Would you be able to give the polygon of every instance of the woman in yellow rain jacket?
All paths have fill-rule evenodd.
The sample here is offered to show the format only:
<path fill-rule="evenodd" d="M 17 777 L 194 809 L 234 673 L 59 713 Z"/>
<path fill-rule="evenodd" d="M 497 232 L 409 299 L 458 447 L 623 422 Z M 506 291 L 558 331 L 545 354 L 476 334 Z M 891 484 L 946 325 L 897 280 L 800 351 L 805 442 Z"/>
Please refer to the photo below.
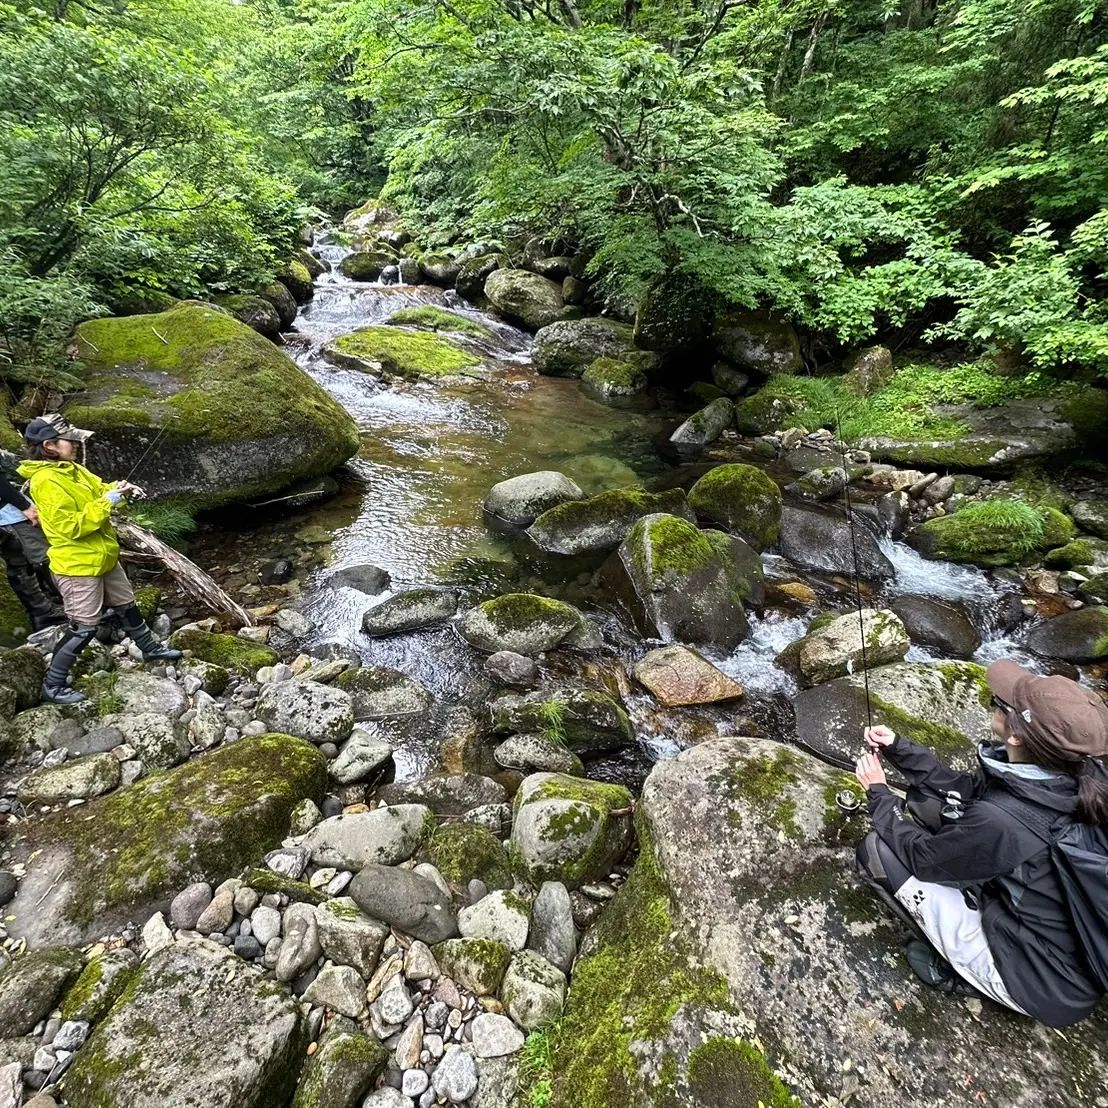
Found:
<path fill-rule="evenodd" d="M 169 649 L 155 639 L 138 610 L 131 585 L 119 562 L 119 546 L 110 521 L 111 510 L 123 502 L 125 494 L 143 495 L 141 488 L 124 481 L 107 484 L 74 460 L 80 447 L 93 433 L 72 427 L 62 416 L 53 413 L 30 422 L 24 432 L 28 460 L 20 465 L 19 474 L 30 481 L 30 495 L 38 510 L 41 525 L 49 544 L 49 564 L 62 597 L 69 627 L 55 649 L 43 686 L 44 698 L 60 704 L 78 704 L 86 698 L 68 684 L 68 674 L 79 656 L 95 635 L 105 607 L 113 607 L 125 630 L 147 660 L 171 661 L 182 657 L 179 651 Z"/>

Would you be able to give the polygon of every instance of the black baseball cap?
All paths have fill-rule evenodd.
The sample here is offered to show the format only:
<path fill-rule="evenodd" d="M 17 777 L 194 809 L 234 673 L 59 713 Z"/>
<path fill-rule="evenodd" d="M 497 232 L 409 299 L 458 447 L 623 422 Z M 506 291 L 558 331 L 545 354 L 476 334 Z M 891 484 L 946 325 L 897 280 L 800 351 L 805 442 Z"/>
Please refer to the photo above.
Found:
<path fill-rule="evenodd" d="M 29 423 L 24 430 L 24 438 L 30 444 L 40 445 L 48 441 L 63 440 L 84 443 L 93 436 L 94 432 L 74 427 L 62 414 L 54 413 L 37 418 Z"/>

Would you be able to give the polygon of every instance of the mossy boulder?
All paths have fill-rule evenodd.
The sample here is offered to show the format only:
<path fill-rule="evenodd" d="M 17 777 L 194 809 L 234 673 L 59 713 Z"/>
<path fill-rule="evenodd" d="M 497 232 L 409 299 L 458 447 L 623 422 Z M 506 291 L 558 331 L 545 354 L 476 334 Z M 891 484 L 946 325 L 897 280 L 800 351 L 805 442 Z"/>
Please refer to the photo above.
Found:
<path fill-rule="evenodd" d="M 398 262 L 394 253 L 378 250 L 363 250 L 353 252 L 342 259 L 339 268 L 343 275 L 358 281 L 374 281 L 378 279 L 385 268 Z"/>
<path fill-rule="evenodd" d="M 291 1108 L 356 1108 L 388 1063 L 388 1051 L 375 1037 L 364 1034 L 356 1024 L 342 1017 L 334 1017 L 319 1041 L 319 1049 L 310 1057 L 301 1074 Z"/>
<path fill-rule="evenodd" d="M 712 339 L 716 354 L 731 364 L 752 374 L 767 378 L 774 375 L 799 373 L 803 366 L 798 335 L 790 323 L 769 313 L 740 310 L 731 310 L 721 314 L 714 322 Z"/>
<path fill-rule="evenodd" d="M 563 503 L 539 515 L 526 533 L 543 552 L 568 555 L 598 552 L 615 549 L 638 520 L 651 514 L 665 513 L 693 521 L 694 516 L 683 491 L 676 489 L 653 493 L 639 487 L 612 489 L 581 501 Z"/>
<path fill-rule="evenodd" d="M 1076 663 L 1090 663 L 1108 659 L 1108 606 L 1092 606 L 1060 614 L 1035 625 L 1025 637 L 1025 645 L 1036 654 Z"/>
<path fill-rule="evenodd" d="M 38 705 L 41 699 L 41 688 L 45 670 L 45 662 L 41 653 L 30 647 L 21 647 L 16 649 L 0 651 L 0 689 L 8 689 L 14 698 L 15 708 L 19 710 L 29 709 Z"/>
<path fill-rule="evenodd" d="M 254 709 L 256 716 L 276 732 L 289 734 L 320 744 L 327 742 L 338 744 L 347 739 L 353 729 L 355 714 L 352 696 L 343 689 L 304 679 L 295 681 L 273 682 L 263 686 Z"/>
<path fill-rule="evenodd" d="M 458 625 L 459 634 L 472 646 L 489 654 L 504 650 L 526 655 L 541 653 L 562 645 L 585 650 L 595 649 L 602 643 L 600 636 L 580 611 L 567 603 L 534 594 L 504 594 L 465 612 Z"/>
<path fill-rule="evenodd" d="M 735 425 L 740 434 L 748 436 L 758 436 L 771 434 L 785 427 L 792 416 L 803 407 L 801 400 L 779 395 L 768 389 L 763 389 L 737 402 L 735 406 Z"/>
<path fill-rule="evenodd" d="M 761 587 L 761 568 L 756 556 L 745 557 L 750 550 L 741 539 L 718 532 L 701 531 L 683 518 L 657 513 L 637 522 L 617 551 L 611 555 L 602 569 L 602 578 L 639 633 L 665 641 L 730 650 L 746 637 L 748 626 L 743 604 Z"/>
<path fill-rule="evenodd" d="M 612 696 L 598 690 L 583 688 L 562 687 L 549 691 L 538 691 L 522 696 L 510 694 L 499 698 L 491 706 L 493 729 L 501 733 L 522 734 L 535 733 L 548 735 L 581 757 L 593 756 L 627 746 L 634 739 L 634 730 L 627 712 Z"/>
<path fill-rule="evenodd" d="M 885 724 L 896 732 L 933 749 L 941 759 L 961 770 L 975 770 L 977 763 L 976 750 L 979 743 L 992 740 L 990 698 L 983 667 L 973 663 L 952 661 L 937 663 L 900 662 L 871 669 L 868 674 L 872 724 Z M 833 762 L 849 763 L 856 759 L 860 734 L 869 722 L 864 677 L 860 671 L 799 692 L 794 699 L 797 741 Z"/>
<path fill-rule="evenodd" d="M 422 629 L 448 621 L 457 613 L 458 595 L 454 590 L 428 587 L 405 590 L 392 596 L 362 614 L 362 631 L 373 638 Z"/>
<path fill-rule="evenodd" d="M 631 839 L 631 795 L 623 786 L 559 774 L 539 773 L 525 778 L 515 798 L 510 851 L 513 871 L 536 887 L 547 881 L 560 881 L 570 889 L 607 874 L 629 846 Z"/>
<path fill-rule="evenodd" d="M 390 325 L 415 327 L 433 331 L 442 331 L 489 339 L 493 337 L 493 332 L 486 326 L 458 313 L 433 305 L 404 308 L 393 313 L 386 322 Z"/>
<path fill-rule="evenodd" d="M 499 989 L 511 957 L 511 951 L 503 944 L 494 940 L 482 938 L 451 938 L 437 944 L 431 949 L 442 972 L 479 996 L 492 995 Z"/>
<path fill-rule="evenodd" d="M 1044 558 L 1044 564 L 1053 568 L 1076 569 L 1087 575 L 1108 571 L 1108 540 L 1082 536 L 1052 550 L 1048 551 Z"/>
<path fill-rule="evenodd" d="M 907 541 L 925 557 L 970 563 L 986 567 L 1018 564 L 1036 551 L 1059 544 L 1048 540 L 1062 532 L 1055 520 L 1044 511 L 1018 500 L 997 499 L 969 504 L 953 513 L 928 520 L 908 533 Z"/>
<path fill-rule="evenodd" d="M 483 827 L 464 822 L 438 824 L 422 848 L 421 859 L 434 865 L 450 885 L 456 896 L 468 898 L 467 888 L 470 881 L 475 878 L 481 880 L 489 889 L 507 889 L 512 887 L 512 876 L 508 856 L 499 840 Z"/>
<path fill-rule="evenodd" d="M 120 762 L 110 753 L 95 753 L 67 761 L 57 766 L 41 768 L 32 772 L 21 783 L 16 794 L 24 804 L 47 804 L 62 803 L 76 799 L 85 800 L 105 794 L 119 787 L 121 780 Z"/>
<path fill-rule="evenodd" d="M 800 680 L 803 685 L 812 686 L 862 670 L 863 666 L 872 668 L 903 660 L 909 648 L 909 638 L 903 623 L 894 612 L 886 610 L 861 609 L 857 612 L 832 618 L 827 624 L 809 632 L 795 645 L 795 654 Z"/>
<path fill-rule="evenodd" d="M 484 297 L 485 284 L 490 274 L 500 267 L 501 255 L 493 253 L 479 255 L 463 261 L 459 268 L 455 283 L 456 291 L 465 299 L 475 303 Z"/>
<path fill-rule="evenodd" d="M 1086 531 L 1102 539 L 1108 540 L 1108 498 L 1088 498 L 1073 503 L 1070 508 L 1071 513 L 1075 521 Z"/>
<path fill-rule="evenodd" d="M 715 467 L 699 479 L 689 490 L 689 503 L 699 517 L 741 537 L 756 550 L 765 551 L 775 542 L 780 532 L 782 499 L 780 488 L 768 475 L 753 466 L 735 463 Z"/>
<path fill-rule="evenodd" d="M 70 1108 L 164 1108 L 168 1105 L 204 1104 L 208 1108 L 267 1108 L 290 1100 L 309 1035 L 295 998 L 256 973 L 229 950 L 205 939 L 176 942 L 149 957 L 105 1020 L 96 1029 L 64 1077 L 63 1093 Z M 218 1039 L 211 1036 L 214 1026 L 221 1030 Z"/>
<path fill-rule="evenodd" d="M 374 375 L 395 376 L 414 381 L 455 376 L 475 369 L 480 363 L 480 359 L 448 340 L 435 335 L 386 326 L 370 326 L 337 338 L 324 349 L 324 356 L 336 365 Z"/>
<path fill-rule="evenodd" d="M 258 289 L 258 294 L 269 302 L 277 313 L 282 329 L 287 329 L 292 326 L 295 321 L 298 309 L 296 301 L 289 290 L 282 282 L 276 280 Z"/>
<path fill-rule="evenodd" d="M 204 631 L 198 628 L 183 628 L 173 633 L 170 642 L 174 648 L 189 652 L 195 658 L 251 678 L 262 668 L 275 665 L 279 659 L 277 652 L 268 647 L 237 636 Z"/>
<path fill-rule="evenodd" d="M 606 357 L 601 357 L 590 363 L 581 376 L 582 387 L 586 394 L 605 403 L 618 405 L 644 393 L 649 385 L 647 374 L 640 366 L 629 360 Z"/>
<path fill-rule="evenodd" d="M 9 932 L 36 946 L 53 941 L 80 941 L 167 907 L 172 895 L 190 883 L 202 879 L 215 883 L 239 872 L 285 838 L 292 809 L 305 796 L 321 803 L 326 777 L 326 761 L 311 745 L 288 735 L 266 735 L 243 739 L 169 771 L 154 774 L 100 799 L 19 826 L 14 845 L 18 858 L 37 855 L 9 908 Z"/>
<path fill-rule="evenodd" d="M 854 780 L 808 756 L 767 740 L 721 737 L 655 764 L 636 810 L 641 852 L 628 880 L 603 915 L 574 971 L 567 1006 L 556 1037 L 551 1108 L 633 1104 L 642 1108 L 785 1108 L 859 1096 L 868 1103 L 941 1108 L 972 1100 L 964 1075 L 1002 1104 L 1042 1103 L 1045 1088 L 1052 1108 L 1073 1108 L 1108 1090 L 1100 1059 L 1108 1035 L 1101 1018 L 1068 1030 L 1065 1050 L 1049 1049 L 1058 1036 L 987 1002 L 968 1020 L 965 1004 L 917 982 L 899 952 L 908 933 L 855 877 L 854 844 L 869 828 L 864 816 L 844 814 L 833 799 Z M 1032 1068 L 1011 1066 L 1010 1036 L 1029 1031 L 1042 1045 L 1041 1062 Z M 878 1056 L 881 1065 L 859 1064 Z"/>
<path fill-rule="evenodd" d="M 274 304 L 266 297 L 256 294 L 232 294 L 215 298 L 215 303 L 229 312 L 238 320 L 264 336 L 272 339 L 279 335 L 282 325 L 282 321 Z"/>
<path fill-rule="evenodd" d="M 531 359 L 540 373 L 551 376 L 569 376 L 580 377 L 587 367 L 600 358 L 623 359 L 635 354 L 631 326 L 601 317 L 574 320 L 564 320 L 547 325 L 537 332 Z"/>
<path fill-rule="evenodd" d="M 301 260 L 293 259 L 287 263 L 277 274 L 278 279 L 287 287 L 298 304 L 307 303 L 314 295 L 314 281 L 310 271 Z"/>
<path fill-rule="evenodd" d="M 187 495 L 195 507 L 209 507 L 254 497 L 331 470 L 356 453 L 359 441 L 356 424 L 340 405 L 277 347 L 230 315 L 207 305 L 185 302 L 170 311 L 153 315 L 93 320 L 79 325 L 75 339 L 88 388 L 68 401 L 64 412 L 74 423 L 98 433 L 90 446 L 90 465 L 99 472 L 125 473 L 137 466 L 133 476 L 155 496 Z"/>
<path fill-rule="evenodd" d="M 532 331 L 536 331 L 560 319 L 565 309 L 560 285 L 529 271 L 520 269 L 497 269 L 488 275 L 484 287 L 484 294 L 497 312 L 509 321 Z"/>
<path fill-rule="evenodd" d="M 49 1013 L 68 986 L 76 979 L 81 971 L 81 957 L 79 952 L 61 947 L 53 947 L 30 952 L 8 963 L 0 973 L 0 1024 L 6 1036 L 21 1036 L 31 1033 L 38 1022 Z"/>
<path fill-rule="evenodd" d="M 434 697 L 420 682 L 398 670 L 383 666 L 363 666 L 346 670 L 334 680 L 334 686 L 349 695 L 353 706 L 354 720 L 361 721 L 388 718 L 394 716 L 411 716 L 427 712 L 434 706 Z"/>
<path fill-rule="evenodd" d="M 77 979 L 64 995 L 59 1007 L 62 1020 L 83 1020 L 94 1024 L 99 1022 L 107 1013 L 132 979 L 139 962 L 138 955 L 126 948 L 103 951 L 91 957 Z"/>

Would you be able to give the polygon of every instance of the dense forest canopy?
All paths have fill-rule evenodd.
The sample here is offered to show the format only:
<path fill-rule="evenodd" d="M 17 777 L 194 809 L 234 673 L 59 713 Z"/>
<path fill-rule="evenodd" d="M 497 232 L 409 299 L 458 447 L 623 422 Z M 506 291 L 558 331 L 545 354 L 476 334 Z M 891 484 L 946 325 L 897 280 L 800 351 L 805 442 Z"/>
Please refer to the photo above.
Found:
<path fill-rule="evenodd" d="M 837 348 L 890 332 L 904 341 L 952 341 L 996 352 L 1025 371 L 1108 374 L 1108 5 L 1101 0 L 902 0 L 385 0 L 0 0 L 4 63 L 0 78 L 0 348 L 9 380 L 26 381 L 61 362 L 65 337 L 75 320 L 116 309 L 138 295 L 198 296 L 259 287 L 291 256 L 298 227 L 316 211 L 339 212 L 375 195 L 400 211 L 423 245 L 447 249 L 480 240 L 511 253 L 531 236 L 565 239 L 614 298 L 636 298 L 659 281 L 725 302 L 778 309 Z"/>

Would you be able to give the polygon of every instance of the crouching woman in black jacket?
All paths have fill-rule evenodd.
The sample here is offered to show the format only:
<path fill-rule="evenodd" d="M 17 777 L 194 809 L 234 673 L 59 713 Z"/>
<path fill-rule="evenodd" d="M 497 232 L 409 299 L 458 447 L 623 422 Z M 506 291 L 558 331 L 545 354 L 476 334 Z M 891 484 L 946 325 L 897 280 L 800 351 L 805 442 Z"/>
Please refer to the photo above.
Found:
<path fill-rule="evenodd" d="M 865 788 L 874 829 L 858 847 L 859 870 L 928 941 L 908 943 L 908 963 L 926 983 L 952 993 L 979 993 L 1053 1027 L 1065 1027 L 1092 1014 L 1103 992 L 1087 961 L 1050 856 L 1049 833 L 1069 820 L 1108 827 L 1108 772 L 1101 760 L 1108 754 L 1108 708 L 1095 693 L 1062 676 L 1039 677 L 1010 661 L 994 663 L 986 673 L 994 707 L 992 727 L 999 742 L 979 747 L 980 770 L 975 774 L 957 773 L 942 765 L 930 751 L 879 726 L 866 730 L 870 751 L 858 760 L 857 777 Z M 907 805 L 887 787 L 879 753 L 897 768 L 910 785 Z"/>

